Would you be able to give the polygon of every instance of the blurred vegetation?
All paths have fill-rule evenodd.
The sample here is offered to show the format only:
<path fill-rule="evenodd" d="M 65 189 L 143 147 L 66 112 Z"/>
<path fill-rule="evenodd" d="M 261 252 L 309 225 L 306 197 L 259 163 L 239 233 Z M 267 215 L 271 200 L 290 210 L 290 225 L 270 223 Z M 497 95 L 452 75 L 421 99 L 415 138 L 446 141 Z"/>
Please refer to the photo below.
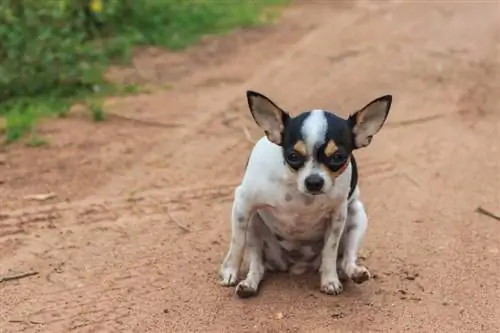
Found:
<path fill-rule="evenodd" d="M 114 87 L 103 81 L 103 73 L 112 61 L 130 61 L 132 45 L 154 45 L 179 50 L 197 41 L 202 35 L 223 33 L 237 27 L 246 27 L 256 25 L 270 18 L 263 15 L 270 6 L 285 4 L 286 0 L 129 0 L 54 0 L 50 1 L 30 0 L 0 0 L 0 130 L 7 142 L 15 141 L 27 132 L 33 131 L 34 122 L 41 116 L 55 115 L 63 116 L 73 102 L 114 93 L 132 91 L 131 87 Z M 98 106 L 93 105 L 91 109 L 94 120 L 104 119 Z"/>

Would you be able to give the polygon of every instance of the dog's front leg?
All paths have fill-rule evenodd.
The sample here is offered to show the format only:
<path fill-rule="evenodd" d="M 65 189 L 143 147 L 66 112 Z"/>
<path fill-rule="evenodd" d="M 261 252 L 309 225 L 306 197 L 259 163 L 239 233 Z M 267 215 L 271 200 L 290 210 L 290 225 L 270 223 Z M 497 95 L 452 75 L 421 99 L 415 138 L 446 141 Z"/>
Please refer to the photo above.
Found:
<path fill-rule="evenodd" d="M 329 227 L 325 236 L 325 243 L 322 252 L 322 260 L 320 268 L 321 280 L 321 284 L 320 291 L 329 295 L 337 295 L 341 292 L 343 288 L 338 276 L 337 267 L 337 258 L 340 239 L 346 222 L 347 214 L 347 201 L 340 206 L 338 211 L 335 212 L 331 219 Z"/>
<path fill-rule="evenodd" d="M 262 237 L 263 223 L 264 223 L 259 215 L 256 212 L 251 219 L 247 236 L 247 247 L 246 247 L 249 263 L 249 269 L 246 278 L 237 285 L 236 290 L 236 294 L 241 298 L 246 298 L 254 296 L 258 293 L 259 286 L 265 274 L 265 268 L 263 258 L 263 241 Z"/>
<path fill-rule="evenodd" d="M 249 201 L 242 193 L 241 187 L 238 187 L 235 192 L 235 198 L 233 202 L 231 217 L 231 225 L 232 233 L 230 247 L 224 260 L 221 267 L 220 274 L 222 279 L 221 284 L 225 286 L 233 286 L 237 284 L 240 266 L 242 262 L 244 253 L 247 233 L 249 222 L 253 208 Z"/>
<path fill-rule="evenodd" d="M 340 263 L 342 270 L 353 282 L 360 284 L 370 279 L 371 275 L 368 269 L 363 266 L 357 265 L 356 261 L 357 257 L 357 253 L 367 227 L 367 215 L 362 202 L 358 198 L 354 198 L 348 207 L 348 215 L 345 230 L 343 233 L 341 243 L 342 249 L 340 249 L 343 255 Z"/>

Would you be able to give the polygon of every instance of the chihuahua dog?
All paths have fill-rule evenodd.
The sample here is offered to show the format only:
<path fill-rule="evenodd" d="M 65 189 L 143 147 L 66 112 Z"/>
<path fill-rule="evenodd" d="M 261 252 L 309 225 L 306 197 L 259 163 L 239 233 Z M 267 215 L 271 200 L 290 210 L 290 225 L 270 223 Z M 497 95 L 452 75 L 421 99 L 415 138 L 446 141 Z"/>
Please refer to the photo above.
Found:
<path fill-rule="evenodd" d="M 267 97 L 257 92 L 247 91 L 248 105 L 255 122 L 265 133 L 253 148 L 248 159 L 242 181 L 235 191 L 231 217 L 232 236 L 229 249 L 220 269 L 221 284 L 225 286 L 236 286 L 236 294 L 241 298 L 251 297 L 257 294 L 266 271 L 279 271 L 300 274 L 310 270 L 320 271 L 320 291 L 329 295 L 338 295 L 343 289 L 341 281 L 351 280 L 359 284 L 371 278 L 371 274 L 366 267 L 357 264 L 357 253 L 367 227 L 367 216 L 359 194 L 358 173 L 353 151 L 369 145 L 373 137 L 385 123 L 392 103 L 392 95 L 384 95 L 372 101 L 345 119 L 322 109 L 309 110 L 293 117 L 283 110 Z M 247 276 L 238 283 L 238 276 L 245 249 L 247 253 L 249 266 Z"/>

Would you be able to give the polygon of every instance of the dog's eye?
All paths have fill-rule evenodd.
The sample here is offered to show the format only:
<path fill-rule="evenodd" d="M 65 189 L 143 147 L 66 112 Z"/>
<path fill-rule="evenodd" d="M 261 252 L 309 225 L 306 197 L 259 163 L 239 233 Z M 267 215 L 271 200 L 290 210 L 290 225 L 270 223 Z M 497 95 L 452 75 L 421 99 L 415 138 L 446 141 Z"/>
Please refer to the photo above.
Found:
<path fill-rule="evenodd" d="M 335 153 L 329 157 L 327 161 L 329 165 L 335 166 L 341 164 L 343 164 L 346 158 L 344 154 L 340 153 Z"/>
<path fill-rule="evenodd" d="M 296 168 L 300 167 L 303 163 L 304 161 L 304 157 L 298 153 L 294 151 L 292 151 L 287 154 L 286 159 L 289 165 L 290 165 L 295 168 Z"/>
<path fill-rule="evenodd" d="M 290 152 L 288 155 L 288 161 L 291 162 L 296 162 L 300 161 L 300 155 L 298 153 L 294 152 Z"/>

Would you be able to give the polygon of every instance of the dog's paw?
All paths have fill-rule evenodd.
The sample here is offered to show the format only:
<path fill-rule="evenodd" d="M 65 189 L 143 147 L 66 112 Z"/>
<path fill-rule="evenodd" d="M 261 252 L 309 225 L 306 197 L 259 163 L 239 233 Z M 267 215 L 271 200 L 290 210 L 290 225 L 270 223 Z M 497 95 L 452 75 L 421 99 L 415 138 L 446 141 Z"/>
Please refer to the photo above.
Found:
<path fill-rule="evenodd" d="M 248 298 L 257 295 L 258 291 L 258 287 L 246 281 L 242 281 L 237 285 L 236 289 L 236 293 L 239 298 Z"/>
<path fill-rule="evenodd" d="M 227 287 L 234 286 L 237 284 L 238 280 L 238 270 L 229 268 L 227 267 L 223 267 L 220 272 L 221 279 L 220 284 Z"/>
<path fill-rule="evenodd" d="M 343 291 L 343 287 L 340 281 L 338 279 L 336 280 L 331 280 L 323 282 L 321 285 L 320 291 L 328 295 L 338 295 Z"/>
<path fill-rule="evenodd" d="M 351 280 L 357 284 L 361 284 L 371 278 L 371 275 L 369 271 L 366 267 L 361 266 L 357 266 L 354 270 L 350 278 L 351 278 Z"/>

